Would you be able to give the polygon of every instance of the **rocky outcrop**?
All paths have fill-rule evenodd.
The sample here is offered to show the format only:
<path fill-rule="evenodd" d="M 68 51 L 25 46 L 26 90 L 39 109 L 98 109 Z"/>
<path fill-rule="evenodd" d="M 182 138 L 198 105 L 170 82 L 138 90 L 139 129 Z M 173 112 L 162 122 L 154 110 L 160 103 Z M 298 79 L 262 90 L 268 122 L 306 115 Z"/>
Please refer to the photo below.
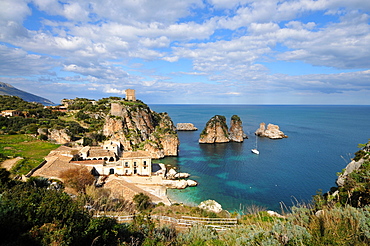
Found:
<path fill-rule="evenodd" d="M 185 189 L 187 187 L 197 186 L 197 182 L 193 180 L 187 180 L 183 179 L 181 180 L 163 180 L 163 183 L 166 187 L 174 189 Z"/>
<path fill-rule="evenodd" d="M 48 132 L 48 136 L 49 140 L 54 141 L 59 144 L 64 144 L 68 143 L 72 141 L 72 135 L 69 131 L 68 129 L 49 129 Z"/>
<path fill-rule="evenodd" d="M 229 132 L 229 137 L 230 141 L 237 142 L 243 142 L 246 137 L 247 139 L 247 137 L 243 130 L 242 122 L 239 116 L 235 115 L 234 114 L 231 118 L 231 120 Z"/>
<path fill-rule="evenodd" d="M 344 186 L 346 180 L 348 175 L 354 171 L 359 169 L 364 162 L 365 160 L 363 159 L 358 160 L 360 161 L 356 161 L 352 160 L 346 167 L 343 173 L 338 176 L 336 183 L 339 186 Z"/>
<path fill-rule="evenodd" d="M 184 180 L 189 177 L 190 177 L 190 174 L 188 173 L 180 173 L 176 172 L 172 167 L 166 174 L 165 176 L 166 180 L 163 180 L 163 184 L 167 187 L 170 188 L 179 189 L 183 189 L 187 187 L 197 186 L 198 184 L 196 181 L 188 179 L 189 180 Z"/>
<path fill-rule="evenodd" d="M 280 130 L 278 125 L 270 124 L 269 123 L 266 130 L 266 124 L 264 123 L 260 123 L 260 127 L 256 130 L 255 135 L 263 137 L 267 137 L 271 139 L 280 139 L 289 137 L 287 136 L 281 131 Z"/>
<path fill-rule="evenodd" d="M 198 207 L 202 209 L 203 209 L 213 212 L 218 213 L 222 211 L 223 211 L 222 206 L 220 204 L 213 200 L 208 200 L 201 202 Z"/>
<path fill-rule="evenodd" d="M 188 173 L 178 173 L 172 168 L 167 172 L 166 177 L 168 179 L 182 179 L 190 177 L 190 174 Z"/>
<path fill-rule="evenodd" d="M 223 143 L 228 142 L 230 141 L 229 136 L 228 129 L 225 116 L 217 115 L 216 115 L 210 119 L 207 123 L 204 129 L 200 135 L 199 143 Z"/>
<path fill-rule="evenodd" d="M 179 131 L 194 131 L 199 130 L 191 123 L 177 123 L 176 128 Z"/>
<path fill-rule="evenodd" d="M 241 119 L 237 115 L 233 115 L 231 119 L 231 125 L 229 130 L 226 123 L 226 119 L 224 116 L 216 115 L 210 119 L 207 123 L 204 129 L 200 135 L 199 143 L 224 143 L 232 141 L 235 142 L 243 142 L 247 137 L 244 133 Z"/>
<path fill-rule="evenodd" d="M 357 159 L 357 158 L 353 160 L 347 165 L 342 174 L 339 175 L 336 181 L 336 184 L 339 186 L 344 186 L 344 185 L 349 174 L 350 174 L 354 171 L 359 170 L 364 162 L 367 161 L 368 161 L 368 154 L 363 154 L 365 155 L 361 158 Z M 368 143 L 363 149 L 358 152 L 359 153 L 361 153 L 363 151 L 365 153 L 369 153 L 370 151 L 370 143 Z"/>
<path fill-rule="evenodd" d="M 106 118 L 103 129 L 103 133 L 106 137 L 120 141 L 125 151 L 144 150 L 149 151 L 154 159 L 158 159 L 167 156 L 177 156 L 178 152 L 179 141 L 173 122 L 167 113 L 157 113 L 153 111 L 145 104 L 140 102 L 130 103 L 123 101 L 112 102 L 110 113 Z"/>

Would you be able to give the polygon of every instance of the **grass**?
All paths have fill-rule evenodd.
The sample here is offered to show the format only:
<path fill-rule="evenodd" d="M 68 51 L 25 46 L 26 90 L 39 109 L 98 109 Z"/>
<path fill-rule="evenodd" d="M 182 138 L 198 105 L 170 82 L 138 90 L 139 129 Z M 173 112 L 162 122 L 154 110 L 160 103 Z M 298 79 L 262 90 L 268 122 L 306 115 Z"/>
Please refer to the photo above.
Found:
<path fill-rule="evenodd" d="M 13 158 L 19 156 L 25 158 L 19 162 L 12 168 L 12 173 L 17 174 L 25 174 L 42 162 L 45 156 L 49 154 L 50 151 L 55 149 L 61 145 L 54 144 L 44 141 L 39 140 L 34 137 L 30 135 L 0 135 L 0 153 L 9 158 Z"/>

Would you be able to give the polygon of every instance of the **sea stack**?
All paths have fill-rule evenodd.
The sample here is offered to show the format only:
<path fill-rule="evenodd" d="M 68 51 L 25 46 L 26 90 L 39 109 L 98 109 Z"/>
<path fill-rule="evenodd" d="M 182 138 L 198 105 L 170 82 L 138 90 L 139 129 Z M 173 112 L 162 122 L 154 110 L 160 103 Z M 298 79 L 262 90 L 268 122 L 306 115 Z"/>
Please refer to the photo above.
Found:
<path fill-rule="evenodd" d="M 247 137 L 243 130 L 242 123 L 242 122 L 239 116 L 235 115 L 234 114 L 231 118 L 231 120 L 229 132 L 229 137 L 230 141 L 237 142 L 243 142 L 246 137 L 247 139 Z"/>
<path fill-rule="evenodd" d="M 200 135 L 199 143 L 225 143 L 230 141 L 228 131 L 228 127 L 226 123 L 226 119 L 225 116 L 217 115 L 213 117 L 207 122 L 205 127 Z"/>
<path fill-rule="evenodd" d="M 244 133 L 241 120 L 239 116 L 235 115 L 231 116 L 231 125 L 229 130 L 228 128 L 225 116 L 216 115 L 210 119 L 207 123 L 204 129 L 200 135 L 199 143 L 226 143 L 231 141 L 236 142 L 243 142 L 247 137 Z"/>
<path fill-rule="evenodd" d="M 263 137 L 267 137 L 271 139 L 279 139 L 286 138 L 289 136 L 285 135 L 282 131 L 281 132 L 278 125 L 270 124 L 269 123 L 266 130 L 266 124 L 264 123 L 260 123 L 260 127 L 256 130 L 255 135 Z"/>

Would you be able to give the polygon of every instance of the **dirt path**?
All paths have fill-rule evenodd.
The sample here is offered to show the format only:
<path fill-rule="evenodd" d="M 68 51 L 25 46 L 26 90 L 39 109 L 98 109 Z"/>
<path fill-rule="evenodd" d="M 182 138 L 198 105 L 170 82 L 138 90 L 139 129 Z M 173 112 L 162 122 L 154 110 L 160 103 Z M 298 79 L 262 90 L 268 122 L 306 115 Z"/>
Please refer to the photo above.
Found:
<path fill-rule="evenodd" d="M 6 170 L 10 171 L 12 168 L 18 161 L 24 159 L 21 157 L 16 157 L 16 158 L 5 160 L 5 161 L 1 163 L 1 167 L 6 169 Z"/>

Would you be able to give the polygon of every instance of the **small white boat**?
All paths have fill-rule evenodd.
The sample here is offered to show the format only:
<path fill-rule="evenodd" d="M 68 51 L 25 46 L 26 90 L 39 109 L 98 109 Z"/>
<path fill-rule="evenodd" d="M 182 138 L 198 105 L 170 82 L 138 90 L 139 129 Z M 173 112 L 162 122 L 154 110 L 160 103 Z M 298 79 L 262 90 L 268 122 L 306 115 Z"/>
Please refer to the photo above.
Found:
<path fill-rule="evenodd" d="M 256 148 L 252 149 L 251 148 L 251 152 L 257 155 L 259 155 L 259 152 L 257 148 L 257 135 L 256 137 Z"/>
<path fill-rule="evenodd" d="M 259 155 L 259 151 L 256 149 L 251 149 L 251 152 L 255 154 Z"/>

